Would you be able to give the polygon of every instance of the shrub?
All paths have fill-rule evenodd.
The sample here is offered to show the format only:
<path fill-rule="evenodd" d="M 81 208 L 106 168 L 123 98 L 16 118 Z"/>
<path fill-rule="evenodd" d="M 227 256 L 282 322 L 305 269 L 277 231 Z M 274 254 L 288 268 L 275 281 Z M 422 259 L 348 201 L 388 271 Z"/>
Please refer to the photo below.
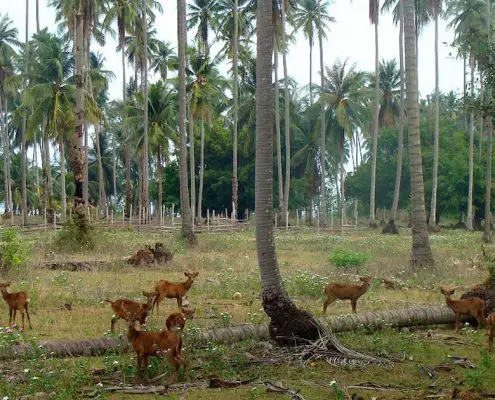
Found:
<path fill-rule="evenodd" d="M 337 267 L 346 269 L 349 268 L 356 267 L 356 272 L 360 266 L 366 263 L 369 259 L 369 255 L 362 253 L 352 251 L 342 248 L 335 248 L 332 253 L 329 257 L 329 261 L 333 263 Z"/>
<path fill-rule="evenodd" d="M 287 281 L 287 285 L 291 294 L 295 296 L 309 296 L 319 298 L 323 298 L 323 290 L 326 284 L 326 278 L 312 272 L 304 272 L 298 274 L 292 279 Z"/>
<path fill-rule="evenodd" d="M 17 228 L 7 228 L 2 231 L 1 240 L 0 251 L 2 264 L 3 268 L 7 269 L 15 268 L 21 266 L 25 263 L 27 257 L 27 253 L 26 249 L 21 242 L 19 238 Z"/>
<path fill-rule="evenodd" d="M 56 246 L 60 249 L 66 249 L 70 251 L 85 249 L 94 249 L 93 228 L 86 220 L 81 220 L 79 224 L 74 218 L 79 218 L 73 215 L 73 219 L 68 219 L 61 230 L 57 233 Z"/>

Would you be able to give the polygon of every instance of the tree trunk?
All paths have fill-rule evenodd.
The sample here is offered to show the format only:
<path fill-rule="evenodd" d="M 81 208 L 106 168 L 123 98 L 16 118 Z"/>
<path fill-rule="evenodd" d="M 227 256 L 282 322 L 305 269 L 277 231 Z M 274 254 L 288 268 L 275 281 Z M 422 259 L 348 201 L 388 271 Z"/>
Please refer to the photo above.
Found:
<path fill-rule="evenodd" d="M 180 194 L 182 230 L 182 235 L 190 245 L 194 245 L 197 241 L 193 231 L 188 184 L 187 161 L 186 128 L 185 126 L 186 120 L 186 103 L 185 70 L 185 53 L 187 40 L 185 0 L 177 0 L 178 30 L 178 45 L 179 87 L 179 121 L 178 121 L 180 137 L 179 169 L 180 179 Z"/>
<path fill-rule="evenodd" d="M 196 191 L 195 180 L 196 176 L 195 163 L 195 142 L 194 121 L 194 117 L 192 113 L 191 108 L 190 101 L 187 104 L 187 115 L 189 119 L 188 130 L 189 128 L 189 150 L 190 172 L 191 198 L 191 202 L 190 204 L 191 210 L 191 214 L 193 219 L 195 218 L 196 204 Z M 191 223 L 194 224 L 193 220 Z"/>
<path fill-rule="evenodd" d="M 36 19 L 37 33 L 39 33 L 40 29 L 39 11 L 39 0 L 36 0 Z"/>
<path fill-rule="evenodd" d="M 84 177 L 83 186 L 83 194 L 84 204 L 89 204 L 89 181 L 88 158 L 88 140 L 89 136 L 88 127 L 88 123 L 83 121 L 84 127 L 84 140 L 83 149 L 84 153 L 83 164 Z"/>
<path fill-rule="evenodd" d="M 95 126 L 95 134 L 96 138 L 95 142 L 97 154 L 98 164 L 98 175 L 99 197 L 98 201 L 100 213 L 100 215 L 107 217 L 106 213 L 107 201 L 105 186 L 104 173 L 103 169 L 101 152 L 100 141 L 100 126 L 98 122 Z"/>
<path fill-rule="evenodd" d="M 83 47 L 86 39 L 83 35 L 83 27 L 84 23 L 82 11 L 80 6 L 75 18 L 76 23 L 75 64 L 76 99 L 75 110 L 75 131 L 72 137 L 72 166 L 74 177 L 75 190 L 72 216 L 75 223 L 78 228 L 78 239 L 83 239 L 87 240 L 86 235 L 88 227 L 88 223 L 86 211 L 86 203 L 83 196 L 84 170 L 84 159 L 86 156 L 83 146 L 83 130 L 84 108 L 84 95 L 85 85 Z"/>
<path fill-rule="evenodd" d="M 474 164 L 474 110 L 470 111 L 469 128 L 469 173 L 468 194 L 467 217 L 467 227 L 468 231 L 473 231 L 473 189 L 474 183 L 473 178 Z M 470 56 L 470 63 L 471 85 L 470 89 L 471 99 L 474 99 L 474 58 L 472 54 Z"/>
<path fill-rule="evenodd" d="M 142 0 L 141 5 L 143 37 L 144 56 L 142 64 L 143 66 L 143 80 L 142 84 L 143 88 L 144 110 L 144 129 L 143 152 L 143 192 L 144 222 L 148 221 L 149 207 L 150 204 L 149 199 L 149 168 L 148 145 L 148 45 L 147 34 L 148 30 L 147 19 L 147 0 Z"/>
<path fill-rule="evenodd" d="M 319 319 L 318 323 L 330 326 L 333 333 L 337 333 L 358 330 L 365 326 L 370 329 L 375 330 L 386 328 L 394 328 L 451 324 L 455 323 L 455 315 L 447 305 L 437 305 L 433 306 L 398 310 L 389 310 L 372 312 L 358 313 Z M 44 342 L 42 347 L 46 353 L 54 357 L 65 357 L 86 356 L 103 354 L 109 351 L 124 351 L 130 347 L 125 337 L 105 337 L 107 338 L 59 342 Z M 246 324 L 223 328 L 201 329 L 194 337 L 194 345 L 209 343 L 230 343 L 248 339 L 265 340 L 269 338 L 269 327 L 263 324 L 259 325 Z M 4 360 L 23 357 L 39 356 L 39 349 L 28 344 L 22 344 L 0 348 L 0 360 Z M 189 344 L 186 337 L 186 346 Z"/>
<path fill-rule="evenodd" d="M 0 116 L 2 120 L 2 130 L 3 148 L 4 170 L 4 202 L 5 214 L 8 214 L 11 210 L 9 199 L 9 186 L 8 165 L 10 157 L 7 121 L 7 113 L 3 106 L 4 105 L 3 98 L 0 97 Z"/>
<path fill-rule="evenodd" d="M 483 136 L 484 120 L 482 115 L 480 115 L 479 118 L 479 149 L 479 153 L 478 158 L 481 162 L 482 156 L 483 140 Z M 483 79 L 483 75 L 481 71 L 479 71 L 479 78 L 480 82 L 479 95 L 481 105 L 485 104 L 484 103 L 484 90 Z"/>
<path fill-rule="evenodd" d="M 325 182 L 326 178 L 326 162 L 325 158 L 326 152 L 326 132 L 325 109 L 325 102 L 320 99 L 321 107 L 320 120 L 321 118 L 320 137 L 320 167 L 321 171 L 320 182 L 320 193 L 319 222 L 321 226 L 326 226 L 326 212 L 327 208 L 326 199 L 326 186 Z M 323 32 L 321 24 L 321 0 L 318 0 L 318 35 L 320 51 L 320 73 L 321 79 L 320 83 L 322 89 L 324 86 L 324 73 L 323 50 Z"/>
<path fill-rule="evenodd" d="M 47 200 L 48 192 L 48 185 L 46 164 L 46 155 L 44 143 L 44 138 L 40 138 L 40 142 L 39 144 L 41 157 L 42 171 L 42 183 L 43 187 L 42 206 L 39 212 L 43 213 L 47 209 L 48 205 L 48 198 Z M 43 137 L 46 133 L 46 116 L 43 117 L 41 134 Z"/>
<path fill-rule="evenodd" d="M 117 204 L 117 170 L 116 172 L 117 166 L 116 145 L 115 140 L 113 140 L 112 147 L 112 169 L 113 191 L 114 203 Z"/>
<path fill-rule="evenodd" d="M 463 98 L 464 106 L 466 106 L 466 102 L 467 82 L 467 58 L 465 53 L 463 56 Z M 467 133 L 468 129 L 468 125 L 467 114 L 466 108 L 464 108 L 464 122 L 465 130 Z"/>
<path fill-rule="evenodd" d="M 344 147 L 345 133 L 343 129 L 339 139 L 340 169 L 339 167 L 340 173 L 340 183 L 341 217 L 341 223 L 342 225 L 346 224 L 346 212 L 345 189 L 345 179 L 344 156 Z"/>
<path fill-rule="evenodd" d="M 125 196 L 125 217 L 131 218 L 130 210 L 132 203 L 132 193 L 131 170 L 131 148 L 129 143 L 125 143 L 125 161 L 124 159 L 125 166 L 126 191 Z"/>
<path fill-rule="evenodd" d="M 43 147 L 45 154 L 46 182 L 46 186 L 47 194 L 46 198 L 47 200 L 46 209 L 47 207 L 48 219 L 51 223 L 53 216 L 53 211 L 54 211 L 52 202 L 53 198 L 53 187 L 51 165 L 50 144 L 48 136 L 48 132 L 45 132 L 44 139 L 44 145 Z"/>
<path fill-rule="evenodd" d="M 430 211 L 429 221 L 428 225 L 430 229 L 436 229 L 436 202 L 437 198 L 438 176 L 439 141 L 440 106 L 439 91 L 439 74 L 438 45 L 439 37 L 438 32 L 439 10 L 436 10 L 435 15 L 435 120 L 434 143 L 433 165 L 432 188 Z"/>
<path fill-rule="evenodd" d="M 282 35 L 283 51 L 282 55 L 283 59 L 284 83 L 284 111 L 285 127 L 284 131 L 285 135 L 285 179 L 283 200 L 283 207 L 281 211 L 281 217 L 280 222 L 281 226 L 285 226 L 287 222 L 287 215 L 289 207 L 290 180 L 291 174 L 291 165 L 290 142 L 290 101 L 288 84 L 287 51 L 288 44 L 286 38 L 286 14 L 285 5 L 284 1 L 281 5 L 282 27 Z"/>
<path fill-rule="evenodd" d="M 156 154 L 157 160 L 157 170 L 158 192 L 158 202 L 157 207 L 158 217 L 158 221 L 162 222 L 161 221 L 163 202 L 163 188 L 162 169 L 162 165 L 161 154 L 162 150 L 161 146 L 158 146 L 157 155 Z"/>
<path fill-rule="evenodd" d="M 373 144 L 372 163 L 371 179 L 370 202 L 370 218 L 369 223 L 370 227 L 376 227 L 375 218 L 375 202 L 376 198 L 375 194 L 376 186 L 376 173 L 377 151 L 377 141 L 379 130 L 380 93 L 379 64 L 379 34 L 378 30 L 379 18 L 379 10 L 376 10 L 376 14 L 373 16 L 376 18 L 374 23 L 375 27 L 375 107 L 374 124 L 372 140 Z"/>
<path fill-rule="evenodd" d="M 239 34 L 238 21 L 239 12 L 238 7 L 238 0 L 234 0 L 234 24 L 233 49 L 233 83 L 232 87 L 233 93 L 233 136 L 232 140 L 233 150 L 233 165 L 232 188 L 232 202 L 236 218 L 237 220 L 238 210 L 238 83 L 238 38 Z"/>
<path fill-rule="evenodd" d="M 397 219 L 397 214 L 399 201 L 402 169 L 403 149 L 404 119 L 405 93 L 404 58 L 404 25 L 403 4 L 403 0 L 399 0 L 400 25 L 399 42 L 400 78 L 400 105 L 399 124 L 398 141 L 397 160 L 395 182 L 394 193 L 391 214 L 391 218 L 395 222 Z"/>
<path fill-rule="evenodd" d="M 281 146 L 281 128 L 280 117 L 279 94 L 279 90 L 278 67 L 279 66 L 278 59 L 278 50 L 277 46 L 276 39 L 274 39 L 274 50 L 273 55 L 274 63 L 273 63 L 275 82 L 275 119 L 276 141 L 277 162 L 278 182 L 278 193 L 279 213 L 281 214 L 284 207 L 283 173 L 282 169 Z"/>
<path fill-rule="evenodd" d="M 412 242 L 411 263 L 414 268 L 418 268 L 432 266 L 434 262 L 429 243 L 425 212 L 424 191 L 422 168 L 421 149 L 419 129 L 419 105 L 417 99 L 417 77 L 415 45 L 416 40 L 414 12 L 415 8 L 414 0 L 404 0 L 404 17 L 405 51 L 406 95 L 408 122 L 409 148 L 412 202 Z"/>
<path fill-rule="evenodd" d="M 61 215 L 64 222 L 66 221 L 66 212 L 67 208 L 66 199 L 66 194 L 65 171 L 65 147 L 64 138 L 60 137 L 59 141 L 60 163 L 60 170 L 61 204 Z"/>
<path fill-rule="evenodd" d="M 21 224 L 24 225 L 27 219 L 27 186 L 26 179 L 27 181 L 26 152 L 26 139 L 27 117 L 25 114 L 22 121 L 21 136 Z M 26 0 L 25 27 L 25 45 L 26 53 L 25 70 L 26 78 L 28 73 L 29 49 L 28 45 L 29 35 L 29 0 Z M 25 78 L 24 85 L 24 90 L 27 91 L 27 81 Z"/>
<path fill-rule="evenodd" d="M 272 57 L 274 44 L 272 18 L 272 1 L 259 0 L 257 4 L 257 39 L 256 86 L 256 148 L 255 181 L 256 239 L 258 260 L 261 276 L 263 306 L 267 314 L 271 319 L 269 327 L 270 336 L 280 344 L 293 344 L 299 342 L 299 338 L 314 340 L 320 336 L 321 329 L 316 320 L 308 313 L 297 309 L 288 296 L 283 286 L 276 258 L 273 225 L 273 99 L 272 76 Z"/>
<path fill-rule="evenodd" d="M 310 50 L 309 55 L 309 66 L 310 70 L 309 77 L 309 87 L 310 105 L 314 104 L 313 103 L 312 83 L 312 59 L 313 45 L 310 40 L 309 45 Z"/>
<path fill-rule="evenodd" d="M 199 182 L 198 199 L 198 203 L 197 214 L 198 220 L 201 220 L 202 214 L 202 199 L 203 195 L 204 173 L 204 167 L 205 169 L 204 160 L 205 135 L 205 130 L 204 121 L 201 117 L 201 135 L 200 158 L 200 167 Z"/>

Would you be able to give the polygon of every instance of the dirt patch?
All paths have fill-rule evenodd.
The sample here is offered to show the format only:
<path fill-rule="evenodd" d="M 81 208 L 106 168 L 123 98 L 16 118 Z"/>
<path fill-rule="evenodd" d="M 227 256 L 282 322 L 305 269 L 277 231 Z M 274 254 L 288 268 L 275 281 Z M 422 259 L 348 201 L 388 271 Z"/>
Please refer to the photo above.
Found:
<path fill-rule="evenodd" d="M 150 246 L 146 245 L 143 249 L 139 249 L 136 254 L 130 257 L 127 261 L 127 263 L 135 267 L 147 267 L 151 265 L 162 265 L 167 263 L 171 261 L 173 257 L 172 253 L 164 247 L 162 243 L 156 242 L 154 249 Z"/>

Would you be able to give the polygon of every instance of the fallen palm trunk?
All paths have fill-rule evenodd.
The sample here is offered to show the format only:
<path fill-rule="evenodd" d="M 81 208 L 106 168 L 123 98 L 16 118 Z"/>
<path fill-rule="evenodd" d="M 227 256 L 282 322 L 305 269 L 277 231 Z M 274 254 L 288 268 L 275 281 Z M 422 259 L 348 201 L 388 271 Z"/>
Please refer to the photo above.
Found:
<path fill-rule="evenodd" d="M 330 325 L 334 333 L 356 330 L 362 328 L 375 330 L 387 327 L 403 327 L 448 324 L 455 322 L 455 317 L 452 311 L 445 305 L 440 306 L 420 307 L 411 309 L 379 311 L 339 316 L 320 320 L 323 324 Z M 123 351 L 129 347 L 126 338 L 122 336 L 98 339 L 60 342 L 47 342 L 36 345 L 23 344 L 0 348 L 0 359 L 7 359 L 34 356 L 45 354 L 55 357 L 99 355 L 107 351 Z M 225 328 L 204 329 L 189 335 L 186 339 L 186 344 L 192 341 L 196 345 L 209 342 L 233 342 L 251 338 L 265 339 L 269 337 L 267 325 L 253 325 L 247 324 Z"/>

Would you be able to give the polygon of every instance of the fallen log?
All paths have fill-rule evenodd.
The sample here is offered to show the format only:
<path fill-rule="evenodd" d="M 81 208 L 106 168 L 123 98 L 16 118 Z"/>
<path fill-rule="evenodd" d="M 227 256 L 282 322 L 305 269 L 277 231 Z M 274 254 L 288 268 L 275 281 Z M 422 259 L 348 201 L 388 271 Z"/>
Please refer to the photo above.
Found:
<path fill-rule="evenodd" d="M 405 327 L 450 324 L 455 322 L 455 317 L 452 311 L 445 305 L 398 310 L 390 310 L 360 313 L 327 318 L 320 320 L 324 325 L 328 325 L 334 333 L 356 330 L 364 328 L 374 330 L 390 327 Z M 127 340 L 124 336 L 106 338 L 58 342 L 42 342 L 38 344 L 20 344 L 9 347 L 0 347 L 0 360 L 7 359 L 37 356 L 43 354 L 54 357 L 66 357 L 98 355 L 108 351 L 125 351 L 129 346 Z M 188 341 L 192 341 L 196 345 L 211 342 L 233 342 L 251 338 L 256 338 L 265 340 L 269 338 L 268 326 L 246 324 L 224 328 L 204 329 L 190 334 L 185 338 L 186 346 Z"/>

